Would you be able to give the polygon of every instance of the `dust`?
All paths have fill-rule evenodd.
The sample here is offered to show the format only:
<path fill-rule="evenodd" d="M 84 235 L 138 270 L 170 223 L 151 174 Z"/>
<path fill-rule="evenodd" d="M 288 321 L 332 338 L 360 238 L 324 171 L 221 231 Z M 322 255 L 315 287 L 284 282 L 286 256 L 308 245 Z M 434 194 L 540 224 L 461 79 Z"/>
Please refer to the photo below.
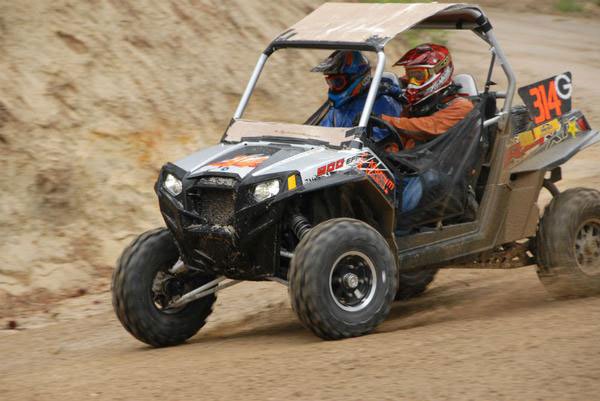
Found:
<path fill-rule="evenodd" d="M 0 84 L 3 90 L 0 96 L 0 183 L 0 237 L 7 240 L 0 242 L 0 293 L 23 294 L 40 288 L 66 290 L 90 284 L 85 281 L 112 266 L 123 248 L 136 234 L 162 224 L 152 189 L 160 165 L 218 141 L 234 109 L 260 51 L 279 32 L 318 6 L 319 1 L 313 0 L 276 4 L 241 2 L 230 5 L 217 5 L 207 0 L 186 4 L 169 0 L 158 8 L 145 1 L 73 3 L 67 1 L 19 3 L 3 6 L 1 23 Z M 573 30 L 573 21 L 522 13 L 528 7 L 547 12 L 555 12 L 539 2 L 502 2 L 503 7 L 519 11 L 508 19 L 492 19 L 499 28 L 515 25 L 515 37 L 503 41 L 523 83 L 572 68 L 576 82 L 592 82 L 598 72 L 579 51 L 563 61 L 564 67 L 538 61 L 546 54 L 569 48 L 573 42 L 594 49 L 595 28 L 591 20 Z M 304 96 L 287 97 L 285 104 L 273 104 L 280 91 L 290 92 L 318 60 L 320 56 L 290 52 L 272 60 L 270 75 L 278 82 L 262 81 L 252 106 L 261 111 L 259 117 L 269 119 L 271 115 L 290 121 L 311 113 L 314 99 Z M 475 37 L 460 34 L 444 37 L 449 43 L 459 72 L 471 72 L 481 78 L 487 67 L 487 47 Z M 595 123 L 598 94 L 580 84 L 576 89 L 576 103 Z M 547 43 L 537 28 L 524 35 L 524 26 L 550 26 L 563 32 L 558 42 Z M 408 44 L 400 40 L 390 43 L 390 60 L 401 54 Z M 535 48 L 523 51 L 522 35 L 537 39 Z M 280 76 L 284 67 L 291 64 L 293 75 Z M 322 85 L 320 76 L 311 74 L 312 85 Z M 496 0 L 485 0 L 484 4 L 498 5 Z M 540 58 L 527 57 L 530 52 Z"/>
<path fill-rule="evenodd" d="M 423 297 L 395 305 L 389 317 L 373 336 L 325 343 L 301 327 L 290 308 L 285 288 L 275 283 L 243 283 L 220 294 L 207 326 L 187 346 L 151 351 L 132 338 L 115 319 L 110 300 L 109 277 L 118 254 L 140 232 L 162 224 L 152 189 L 158 167 L 218 140 L 231 115 L 257 57 L 271 38 L 317 6 L 318 1 L 302 0 L 292 2 L 130 1 L 80 2 L 43 0 L 34 2 L 3 2 L 0 7 L 0 189 L 0 355 L 0 388 L 8 399 L 163 399 L 165 394 L 210 399 L 343 399 L 347 400 L 452 399 L 545 399 L 588 400 L 597 398 L 600 380 L 598 340 L 599 298 L 556 302 L 547 297 L 532 268 L 512 271 L 443 271 Z M 600 126 L 600 91 L 597 86 L 600 27 L 592 10 L 585 19 L 570 15 L 539 15 L 539 9 L 554 13 L 552 2 L 481 0 L 503 6 L 490 12 L 493 24 L 522 85 L 568 70 L 574 72 L 574 105 L 584 110 L 592 126 Z M 488 46 L 473 36 L 459 33 L 446 37 L 459 72 L 473 72 L 480 86 L 487 68 Z M 579 154 L 564 167 L 560 189 L 576 186 L 600 188 L 595 147 Z M 302 97 L 278 111 L 283 117 L 306 106 Z M 301 57 L 294 68 L 308 69 L 315 60 Z M 267 83 L 263 93 L 266 100 L 280 89 Z M 191 385 L 190 374 L 201 377 Z"/>

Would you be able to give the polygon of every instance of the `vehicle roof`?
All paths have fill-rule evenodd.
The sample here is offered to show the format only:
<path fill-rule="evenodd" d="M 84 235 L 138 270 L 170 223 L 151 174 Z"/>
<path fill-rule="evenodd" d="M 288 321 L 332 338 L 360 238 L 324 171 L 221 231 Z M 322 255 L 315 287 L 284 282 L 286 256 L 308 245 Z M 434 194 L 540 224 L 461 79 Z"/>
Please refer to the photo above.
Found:
<path fill-rule="evenodd" d="M 457 29 L 482 25 L 488 21 L 478 6 L 458 3 L 412 3 L 408 4 L 390 3 L 325 3 L 275 38 L 270 47 L 272 50 L 285 47 L 344 48 L 352 48 L 376 50 L 382 49 L 384 45 L 400 33 L 418 25 L 434 27 L 441 24 L 445 26 L 451 25 Z"/>

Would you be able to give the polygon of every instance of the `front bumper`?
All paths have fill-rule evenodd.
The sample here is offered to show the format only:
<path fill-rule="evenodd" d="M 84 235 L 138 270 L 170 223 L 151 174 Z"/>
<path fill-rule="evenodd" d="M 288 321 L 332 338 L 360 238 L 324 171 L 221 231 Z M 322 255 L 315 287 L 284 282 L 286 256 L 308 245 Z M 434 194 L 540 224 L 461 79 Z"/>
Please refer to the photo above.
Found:
<path fill-rule="evenodd" d="M 243 194 L 248 192 L 238 181 L 228 177 L 232 185 L 207 185 L 200 179 L 204 177 L 183 178 L 183 193 L 175 198 L 161 186 L 164 175 L 175 166 L 167 165 L 160 175 L 155 188 L 164 220 L 175 239 L 183 261 L 189 266 L 206 274 L 246 280 L 260 280 L 274 275 L 279 266 L 279 231 L 283 205 L 266 202 L 251 205 Z M 182 176 L 181 171 L 174 171 L 178 176 Z"/>

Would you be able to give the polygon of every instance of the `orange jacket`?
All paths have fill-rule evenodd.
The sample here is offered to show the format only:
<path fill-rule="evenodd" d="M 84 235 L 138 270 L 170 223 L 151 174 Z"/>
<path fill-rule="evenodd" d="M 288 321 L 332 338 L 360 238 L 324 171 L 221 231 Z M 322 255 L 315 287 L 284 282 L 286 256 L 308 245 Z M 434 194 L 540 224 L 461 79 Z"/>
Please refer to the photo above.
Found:
<path fill-rule="evenodd" d="M 422 117 L 394 117 L 382 114 L 381 118 L 389 122 L 396 127 L 402 130 L 401 138 L 405 149 L 410 149 L 417 145 L 415 141 L 424 142 L 432 139 L 438 135 L 443 134 L 460 121 L 465 118 L 474 107 L 471 101 L 465 98 L 457 97 L 449 102 L 447 107 L 432 114 L 433 115 Z"/>

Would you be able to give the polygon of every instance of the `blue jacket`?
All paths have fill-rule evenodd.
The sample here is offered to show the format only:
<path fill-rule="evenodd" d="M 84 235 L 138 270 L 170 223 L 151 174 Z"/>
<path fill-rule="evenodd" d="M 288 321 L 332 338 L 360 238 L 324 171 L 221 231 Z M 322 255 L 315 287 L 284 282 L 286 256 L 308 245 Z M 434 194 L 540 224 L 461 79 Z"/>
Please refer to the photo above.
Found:
<path fill-rule="evenodd" d="M 368 90 L 364 90 L 362 93 L 337 107 L 332 106 L 320 122 L 320 126 L 331 127 L 351 127 L 355 125 L 357 120 L 362 112 L 367 96 Z M 383 114 L 399 117 L 402 111 L 402 105 L 390 95 L 400 92 L 400 88 L 389 81 L 385 79 L 380 86 L 378 94 L 372 110 L 372 114 L 379 116 Z M 387 137 L 390 133 L 385 129 L 373 128 L 373 139 L 377 142 Z"/>
<path fill-rule="evenodd" d="M 331 107 L 320 123 L 321 126 L 332 127 L 352 127 L 362 112 L 366 99 L 368 90 L 365 91 L 359 95 L 353 98 L 337 107 Z M 372 113 L 378 116 L 384 114 L 399 117 L 402 111 L 402 106 L 390 94 L 399 94 L 400 88 L 388 80 L 385 80 L 380 87 L 377 98 L 373 107 Z M 402 204 L 398 206 L 402 212 L 406 212 L 416 208 L 421 199 L 423 189 L 421 181 L 418 177 L 407 177 L 402 179 L 400 187 L 403 193 Z M 390 133 L 386 129 L 373 128 L 373 140 L 377 142 L 387 137 Z"/>

